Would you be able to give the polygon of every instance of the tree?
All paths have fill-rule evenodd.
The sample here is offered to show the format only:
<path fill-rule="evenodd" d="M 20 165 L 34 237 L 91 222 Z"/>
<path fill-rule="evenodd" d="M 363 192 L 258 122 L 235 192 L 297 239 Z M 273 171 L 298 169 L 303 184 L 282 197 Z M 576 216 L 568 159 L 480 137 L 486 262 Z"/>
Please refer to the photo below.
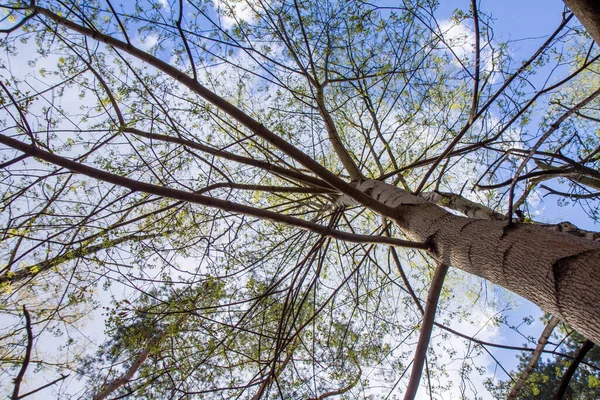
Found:
<path fill-rule="evenodd" d="M 378 396 L 370 378 L 414 398 L 424 369 L 430 395 L 445 389 L 434 380 L 445 372 L 441 357 L 428 347 L 432 332 L 459 335 L 448 322 L 466 316 L 465 304 L 453 305 L 451 291 L 442 285 L 451 266 L 451 277 L 474 275 L 528 299 L 593 341 L 600 342 L 600 245 L 597 234 L 566 224 L 535 223 L 527 212 L 535 196 L 545 192 L 581 204 L 595 220 L 600 177 L 598 51 L 567 9 L 558 27 L 526 61 L 516 63 L 507 45 L 493 40 L 492 19 L 480 11 L 475 0 L 467 11 L 456 10 L 447 27 L 434 18 L 435 1 L 421 0 L 390 7 L 362 2 L 166 1 L 118 5 L 111 1 L 13 2 L 2 6 L 5 61 L 0 101 L 3 107 L 2 157 L 3 265 L 0 278 L 7 312 L 35 297 L 17 298 L 25 290 L 55 301 L 50 312 L 43 302 L 30 308 L 38 325 L 78 329 L 59 309 L 97 308 L 90 295 L 103 283 L 107 291 L 114 290 L 106 339 L 96 356 L 52 363 L 67 369 L 84 358 L 98 399 L 114 394 L 162 398 L 172 396 L 291 397 Z M 453 25 L 472 30 L 467 52 L 448 33 Z M 593 36 L 590 8 L 572 7 Z M 35 44 L 37 54 L 23 63 L 21 43 Z M 23 324 L 13 323 L 4 337 L 20 337 Z M 415 352 L 406 345 L 419 337 Z M 64 294 L 49 296 L 59 286 Z"/>

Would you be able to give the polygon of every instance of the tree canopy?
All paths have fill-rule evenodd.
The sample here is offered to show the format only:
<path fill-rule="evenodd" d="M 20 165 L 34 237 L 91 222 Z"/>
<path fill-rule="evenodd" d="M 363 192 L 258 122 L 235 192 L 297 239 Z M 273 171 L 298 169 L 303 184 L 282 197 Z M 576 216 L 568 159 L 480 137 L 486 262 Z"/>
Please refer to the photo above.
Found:
<path fill-rule="evenodd" d="M 2 198 L 0 204 L 0 380 L 12 400 L 51 393 L 60 398 L 238 398 L 242 399 L 415 398 L 485 398 L 505 396 L 531 359 L 526 355 L 514 372 L 503 364 L 521 352 L 538 356 L 518 398 L 555 395 L 569 365 L 586 367 L 575 374 L 568 394 L 596 395 L 600 382 L 595 341 L 600 340 L 600 236 L 592 227 L 600 217 L 600 52 L 596 40 L 600 12 L 591 0 L 571 0 L 555 17 L 555 27 L 532 38 L 496 38 L 496 20 L 483 1 L 459 1 L 451 15 L 440 16 L 438 1 L 184 0 L 135 1 L 98 0 L 16 1 L 0 4 L 0 179 Z M 509 318 L 519 299 L 522 295 L 563 323 L 549 340 L 556 348 L 548 351 L 535 328 L 523 333 Z M 577 221 L 562 221 L 539 205 L 542 199 L 576 211 Z M 510 328 L 525 335 L 524 343 L 503 343 L 494 333 Z M 577 356 L 583 342 L 592 349 Z"/>

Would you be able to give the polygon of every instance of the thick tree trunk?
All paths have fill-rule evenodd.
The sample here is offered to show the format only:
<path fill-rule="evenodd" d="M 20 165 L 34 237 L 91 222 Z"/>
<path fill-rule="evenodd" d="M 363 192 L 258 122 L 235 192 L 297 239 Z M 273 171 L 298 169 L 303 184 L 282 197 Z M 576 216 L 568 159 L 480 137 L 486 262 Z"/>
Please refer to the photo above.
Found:
<path fill-rule="evenodd" d="M 377 181 L 367 180 L 357 184 L 358 188 L 389 206 L 397 208 L 396 223 L 411 239 L 428 242 L 432 249 L 432 255 L 440 262 L 479 276 L 503 287 L 533 302 L 546 311 L 567 322 L 583 335 L 596 342 L 600 342 L 600 243 L 579 237 L 528 224 L 509 224 L 505 221 L 500 221 L 470 218 L 455 215 L 435 205 L 394 186 Z"/>

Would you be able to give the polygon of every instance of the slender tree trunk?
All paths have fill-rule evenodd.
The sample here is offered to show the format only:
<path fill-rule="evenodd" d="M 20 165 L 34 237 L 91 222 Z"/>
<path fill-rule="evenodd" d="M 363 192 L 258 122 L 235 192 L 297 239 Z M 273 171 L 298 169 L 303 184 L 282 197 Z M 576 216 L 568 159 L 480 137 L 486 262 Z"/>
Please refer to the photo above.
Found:
<path fill-rule="evenodd" d="M 536 367 L 538 362 L 552 332 L 560 320 L 554 316 L 552 316 L 542 333 L 538 341 L 535 351 L 534 351 L 528 364 L 520 376 L 515 383 L 506 399 L 508 400 L 512 400 L 516 399 L 519 392 L 529 377 L 531 373 Z"/>
<path fill-rule="evenodd" d="M 479 276 L 503 287 L 533 302 L 546 311 L 571 325 L 580 333 L 593 341 L 600 342 L 600 252 L 600 243 L 583 238 L 529 224 L 509 224 L 505 221 L 479 219 L 457 216 L 423 199 L 391 185 L 377 181 L 366 180 L 359 183 L 357 187 L 390 207 L 397 207 L 396 223 L 411 239 L 426 242 L 430 245 L 432 255 L 440 262 Z"/>
<path fill-rule="evenodd" d="M 129 382 L 133 377 L 143 363 L 145 362 L 149 355 L 151 350 L 149 344 L 136 358 L 132 364 L 125 373 L 118 378 L 112 381 L 103 387 L 102 390 L 93 397 L 93 400 L 103 400 L 105 399 L 118 389 Z"/>

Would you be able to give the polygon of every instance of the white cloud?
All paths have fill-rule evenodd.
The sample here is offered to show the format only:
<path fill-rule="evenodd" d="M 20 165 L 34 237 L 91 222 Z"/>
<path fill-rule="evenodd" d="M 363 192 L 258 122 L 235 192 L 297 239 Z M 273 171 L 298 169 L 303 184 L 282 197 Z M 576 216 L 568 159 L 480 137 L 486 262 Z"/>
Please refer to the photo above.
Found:
<path fill-rule="evenodd" d="M 449 20 L 441 21 L 440 27 L 441 35 L 444 39 L 446 43 L 460 60 L 468 59 L 473 51 L 474 37 L 474 33 L 468 27 L 463 24 L 457 24 Z"/>
<path fill-rule="evenodd" d="M 150 34 L 144 37 L 136 36 L 134 40 L 134 46 L 144 50 L 148 50 L 157 44 L 158 40 L 158 36 L 155 34 Z"/>
<path fill-rule="evenodd" d="M 167 10 L 171 9 L 170 8 L 170 3 L 169 5 L 168 0 L 158 0 L 161 5 L 161 7 Z"/>
<path fill-rule="evenodd" d="M 475 62 L 475 33 L 472 28 L 462 23 L 457 23 L 451 20 L 444 20 L 439 23 L 440 32 L 438 33 L 444 40 L 446 44 L 454 54 L 452 59 L 456 65 L 460 65 L 458 58 L 466 67 L 472 67 Z M 481 71 L 494 72 L 493 53 L 489 50 L 490 46 L 485 46 L 482 39 L 480 44 L 481 50 L 480 54 L 481 60 Z"/>
<path fill-rule="evenodd" d="M 249 2 L 245 1 L 235 1 L 219 0 L 216 4 L 216 8 L 218 12 L 222 17 L 221 22 L 225 28 L 230 28 L 240 22 L 249 22 L 253 20 L 256 14 L 253 9 L 259 6 L 252 1 Z"/>

